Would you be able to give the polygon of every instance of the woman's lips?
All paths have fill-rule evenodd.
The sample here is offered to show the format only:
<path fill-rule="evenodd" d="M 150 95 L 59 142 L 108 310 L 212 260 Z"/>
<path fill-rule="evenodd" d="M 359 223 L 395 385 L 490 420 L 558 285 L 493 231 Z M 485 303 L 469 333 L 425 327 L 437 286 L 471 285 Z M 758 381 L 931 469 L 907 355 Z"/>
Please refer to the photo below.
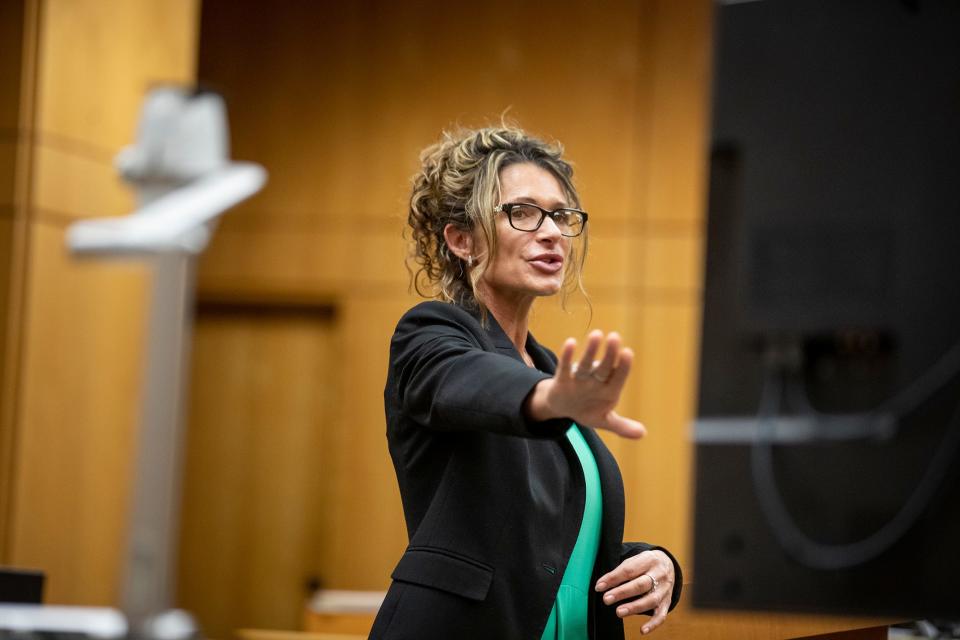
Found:
<path fill-rule="evenodd" d="M 529 262 L 535 269 L 547 274 L 553 274 L 559 272 L 563 267 L 563 260 L 558 257 L 539 257 L 531 260 Z"/>

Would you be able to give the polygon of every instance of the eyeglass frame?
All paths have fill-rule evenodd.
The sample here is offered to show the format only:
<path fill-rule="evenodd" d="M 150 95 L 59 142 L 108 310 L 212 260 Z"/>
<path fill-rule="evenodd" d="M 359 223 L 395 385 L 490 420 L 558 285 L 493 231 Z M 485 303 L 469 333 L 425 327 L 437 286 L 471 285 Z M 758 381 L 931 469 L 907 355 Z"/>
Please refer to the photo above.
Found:
<path fill-rule="evenodd" d="M 580 214 L 582 217 L 582 224 L 580 228 L 580 232 L 574 235 L 566 235 L 561 229 L 561 235 L 565 237 L 578 237 L 583 234 L 586 227 L 589 216 L 587 212 L 574 208 L 564 207 L 553 210 L 548 210 L 533 203 L 527 202 L 515 202 L 511 203 L 503 203 L 494 207 L 494 212 L 506 214 L 508 222 L 513 229 L 523 232 L 535 232 L 539 229 L 548 215 L 559 230 L 561 227 L 556 221 L 555 216 L 560 212 L 571 212 Z M 514 224 L 510 213 L 513 208 L 519 206 L 530 206 L 538 210 L 541 214 L 540 219 L 533 229 L 519 229 Z"/>

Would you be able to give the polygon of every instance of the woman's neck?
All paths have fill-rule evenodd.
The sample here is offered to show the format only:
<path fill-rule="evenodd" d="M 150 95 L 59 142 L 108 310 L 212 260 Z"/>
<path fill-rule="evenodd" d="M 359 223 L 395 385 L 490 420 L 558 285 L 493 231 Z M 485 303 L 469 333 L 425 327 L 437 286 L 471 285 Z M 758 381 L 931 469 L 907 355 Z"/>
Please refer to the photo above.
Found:
<path fill-rule="evenodd" d="M 508 299 L 503 296 L 489 295 L 483 295 L 483 301 L 489 311 L 494 317 L 503 331 L 513 344 L 524 360 L 530 363 L 529 357 L 526 353 L 525 348 L 529 326 L 529 315 L 534 300 L 534 296 L 525 296 L 515 299 Z"/>

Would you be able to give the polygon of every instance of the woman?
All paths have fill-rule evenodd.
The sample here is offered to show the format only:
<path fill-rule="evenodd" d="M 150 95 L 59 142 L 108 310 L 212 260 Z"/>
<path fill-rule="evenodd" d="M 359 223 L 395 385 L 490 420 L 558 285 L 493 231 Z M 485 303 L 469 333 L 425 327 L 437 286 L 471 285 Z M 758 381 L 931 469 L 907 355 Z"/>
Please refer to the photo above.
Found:
<path fill-rule="evenodd" d="M 570 168 L 558 149 L 506 126 L 449 134 L 422 153 L 422 169 L 415 177 L 408 218 L 419 272 L 414 275 L 415 286 L 431 285 L 440 301 L 421 303 L 402 316 L 392 340 L 385 399 L 389 447 L 398 478 L 410 543 L 392 575 L 393 581 L 375 622 L 370 638 L 456 639 L 622 638 L 624 616 L 648 612 L 644 634 L 660 625 L 680 595 L 680 568 L 666 550 L 643 543 L 622 543 L 623 488 L 616 462 L 593 429 L 607 429 L 629 439 L 643 436 L 644 426 L 614 411 L 634 357 L 615 334 L 590 333 L 582 356 L 574 363 L 575 340 L 567 339 L 558 357 L 535 341 L 527 326 L 534 299 L 562 293 L 579 284 L 586 242 L 587 214 L 581 211 Z"/>

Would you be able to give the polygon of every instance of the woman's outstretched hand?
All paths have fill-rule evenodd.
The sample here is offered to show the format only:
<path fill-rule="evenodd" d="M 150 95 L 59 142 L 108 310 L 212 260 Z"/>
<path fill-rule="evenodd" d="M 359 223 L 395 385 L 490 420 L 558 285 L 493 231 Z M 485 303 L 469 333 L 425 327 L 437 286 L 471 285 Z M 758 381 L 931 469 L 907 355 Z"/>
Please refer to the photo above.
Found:
<path fill-rule="evenodd" d="M 577 344 L 575 339 L 569 338 L 563 345 L 554 377 L 538 383 L 528 398 L 526 409 L 529 417 L 539 421 L 562 417 L 569 418 L 584 426 L 608 430 L 628 438 L 640 438 L 646 434 L 646 429 L 640 422 L 621 416 L 614 411 L 631 368 L 634 353 L 628 348 L 622 347 L 620 336 L 613 331 L 604 338 L 602 331 L 596 330 L 588 334 L 585 351 L 577 362 L 573 361 Z M 605 349 L 602 359 L 596 359 L 605 342 Z"/>

